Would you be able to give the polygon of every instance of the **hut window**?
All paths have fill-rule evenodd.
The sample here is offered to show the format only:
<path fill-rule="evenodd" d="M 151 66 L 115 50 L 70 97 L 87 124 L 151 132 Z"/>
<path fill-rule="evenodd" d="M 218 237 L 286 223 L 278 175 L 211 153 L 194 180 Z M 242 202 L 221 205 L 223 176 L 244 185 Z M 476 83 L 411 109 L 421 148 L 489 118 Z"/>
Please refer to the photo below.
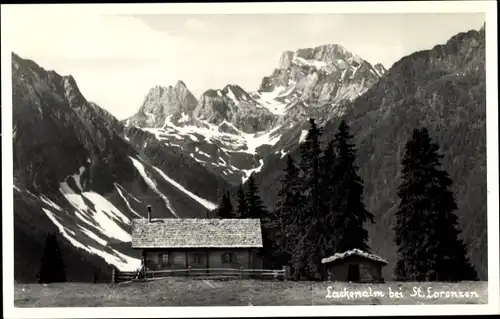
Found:
<path fill-rule="evenodd" d="M 169 265 L 169 258 L 168 253 L 164 253 L 160 255 L 160 260 L 162 267 L 165 267 Z"/>
<path fill-rule="evenodd" d="M 194 263 L 197 264 L 201 264 L 201 255 L 199 254 L 195 254 L 193 255 L 194 261 Z"/>
<path fill-rule="evenodd" d="M 225 264 L 230 264 L 234 262 L 234 257 L 232 253 L 224 253 L 222 256 L 222 263 Z"/>

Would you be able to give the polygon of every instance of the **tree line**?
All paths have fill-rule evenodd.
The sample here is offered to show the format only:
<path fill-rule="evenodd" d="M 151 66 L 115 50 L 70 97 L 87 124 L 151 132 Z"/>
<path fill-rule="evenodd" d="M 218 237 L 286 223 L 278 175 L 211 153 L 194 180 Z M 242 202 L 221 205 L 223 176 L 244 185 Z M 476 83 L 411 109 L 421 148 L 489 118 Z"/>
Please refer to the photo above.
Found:
<path fill-rule="evenodd" d="M 326 277 L 320 259 L 356 248 L 370 253 L 366 223 L 374 223 L 374 217 L 366 208 L 363 202 L 363 181 L 359 175 L 356 164 L 356 149 L 346 121 L 341 121 L 337 132 L 325 147 L 321 147 L 319 139 L 323 132 L 311 118 L 306 139 L 300 146 L 300 158 L 297 162 L 288 154 L 283 172 L 277 201 L 272 209 L 267 209 L 260 198 L 258 186 L 252 174 L 238 189 L 234 206 L 230 191 L 222 195 L 218 207 L 209 214 L 218 218 L 259 218 L 262 224 L 263 246 L 261 253 L 266 267 L 291 266 L 294 280 L 320 280 Z M 413 129 L 413 134 L 406 144 L 401 166 L 402 178 L 398 189 L 399 205 L 395 214 L 394 239 L 398 247 L 395 270 L 396 281 L 445 281 L 478 280 L 476 271 L 468 259 L 465 244 L 460 238 L 460 230 L 455 212 L 458 208 L 450 188 L 452 183 L 447 172 L 443 169 L 438 145 L 432 140 L 426 128 Z M 38 282 L 45 283 L 66 281 L 66 270 L 56 235 L 49 233 L 41 260 Z M 95 267 L 92 282 L 98 282 L 99 270 Z"/>
<path fill-rule="evenodd" d="M 234 207 L 230 192 L 223 193 L 219 205 L 212 213 L 219 218 L 257 218 L 261 220 L 264 245 L 261 253 L 266 267 L 291 266 L 294 280 L 323 280 L 326 275 L 320 259 L 356 248 L 370 253 L 366 223 L 374 223 L 374 217 L 366 208 L 363 202 L 363 181 L 359 175 L 356 163 L 356 149 L 346 121 L 341 122 L 335 135 L 323 148 L 318 141 L 324 130 L 317 126 L 314 120 L 310 118 L 307 136 L 300 146 L 300 157 L 297 163 L 291 155 L 287 156 L 276 203 L 270 210 L 266 209 L 259 195 L 259 190 L 253 175 L 249 177 L 246 183 L 240 185 L 236 195 L 236 207 Z M 393 228 L 395 241 L 398 247 L 396 266 L 394 270 L 396 279 L 400 281 L 445 281 L 478 280 L 477 273 L 467 257 L 466 247 L 460 236 L 460 230 L 455 212 L 458 208 L 450 188 L 452 182 L 442 165 L 438 146 L 431 138 L 426 128 L 416 128 L 406 145 L 401 165 L 402 178 L 398 190 L 399 203 L 396 213 L 396 223 Z"/>

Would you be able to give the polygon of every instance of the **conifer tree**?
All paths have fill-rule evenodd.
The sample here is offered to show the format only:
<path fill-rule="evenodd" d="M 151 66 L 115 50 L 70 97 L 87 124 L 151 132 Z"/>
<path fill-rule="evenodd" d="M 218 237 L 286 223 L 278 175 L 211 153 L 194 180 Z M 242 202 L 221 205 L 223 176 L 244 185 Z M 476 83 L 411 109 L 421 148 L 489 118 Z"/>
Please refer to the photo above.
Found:
<path fill-rule="evenodd" d="M 297 236 L 295 248 L 292 257 L 293 276 L 296 280 L 307 279 L 319 279 L 321 266 L 320 262 L 321 258 L 318 254 L 318 236 L 320 236 L 321 226 L 320 181 L 319 163 L 321 152 L 319 138 L 322 134 L 321 129 L 317 127 L 314 119 L 309 119 L 310 126 L 305 140 L 300 147 L 300 155 L 301 159 L 299 165 L 300 169 L 301 191 L 301 203 L 295 213 L 295 223 L 297 226 L 296 236 Z"/>
<path fill-rule="evenodd" d="M 325 233 L 325 237 L 322 243 L 325 256 L 330 256 L 337 252 L 336 242 L 338 229 L 336 227 L 338 226 L 337 213 L 340 201 L 339 196 L 341 195 L 339 192 L 340 186 L 338 182 L 338 175 L 340 175 L 337 171 L 337 159 L 335 145 L 334 141 L 330 141 L 324 151 L 320 161 L 321 187 L 320 186 L 321 192 L 320 196 L 321 200 L 321 209 L 323 213 L 322 218 L 322 222 Z"/>
<path fill-rule="evenodd" d="M 38 274 L 38 279 L 39 283 L 66 282 L 66 270 L 61 252 L 58 244 L 56 234 L 48 234 L 46 240 L 44 251 L 41 260 L 40 270 Z"/>
<path fill-rule="evenodd" d="M 266 222 L 268 217 L 266 209 L 260 196 L 258 187 L 255 181 L 253 174 L 247 179 L 247 191 L 245 195 L 246 204 L 247 212 L 247 218 L 255 218 L 260 219 L 264 222 Z"/>
<path fill-rule="evenodd" d="M 398 249 L 398 259 L 395 271 L 399 280 L 436 281 L 478 280 L 477 274 L 474 268 L 470 263 L 466 254 L 466 246 L 459 237 L 460 233 L 457 217 L 454 213 L 458 208 L 450 189 L 452 182 L 445 170 L 441 168 L 442 155 L 438 153 L 439 147 L 431 138 L 426 128 L 414 129 L 411 139 L 406 144 L 404 156 L 402 160 L 402 181 L 398 190 L 400 201 L 396 214 L 395 239 Z"/>
<path fill-rule="evenodd" d="M 222 195 L 219 205 L 215 210 L 214 214 L 218 217 L 216 218 L 234 218 L 235 216 L 233 209 L 232 202 L 231 204 L 230 192 L 228 191 Z"/>
<path fill-rule="evenodd" d="M 270 225 L 270 216 L 264 205 L 259 193 L 259 190 L 253 174 L 248 179 L 246 184 L 247 188 L 245 195 L 247 214 L 247 218 L 259 219 L 261 222 L 261 230 L 263 245 L 263 249 L 261 249 L 259 253 L 264 261 L 264 267 L 272 267 L 276 266 L 273 256 L 276 248 L 272 241 L 271 236 L 273 231 Z"/>
<path fill-rule="evenodd" d="M 237 194 L 237 204 L 238 204 L 237 208 L 236 217 L 239 218 L 248 218 L 248 213 L 246 197 L 243 184 L 240 184 Z"/>
<path fill-rule="evenodd" d="M 349 127 L 346 122 L 342 120 L 333 142 L 335 150 L 336 164 L 332 173 L 334 180 L 333 190 L 335 203 L 331 203 L 335 208 L 329 214 L 329 221 L 334 223 L 335 235 L 334 250 L 339 253 L 356 248 L 365 251 L 370 251 L 368 244 L 368 233 L 364 226 L 366 222 L 374 223 L 373 215 L 367 211 L 363 202 L 363 182 L 357 172 L 358 168 L 355 163 L 356 159 L 356 154 L 355 145 L 350 143 L 353 138 L 349 131 Z"/>
<path fill-rule="evenodd" d="M 312 217 L 312 213 L 319 211 L 319 204 L 320 200 L 319 195 L 319 185 L 320 181 L 319 170 L 319 165 L 321 150 L 319 139 L 322 134 L 321 129 L 317 127 L 314 119 L 310 119 L 309 122 L 310 126 L 304 142 L 300 146 L 300 154 L 301 158 L 299 166 L 301 170 L 302 188 L 302 192 L 306 198 L 306 202 L 308 207 L 304 207 L 309 218 Z"/>
<path fill-rule="evenodd" d="M 101 273 L 101 270 L 96 266 L 93 267 L 92 281 L 93 283 L 97 283 L 99 281 Z"/>
<path fill-rule="evenodd" d="M 285 168 L 283 170 L 283 176 L 281 180 L 281 187 L 278 193 L 278 200 L 272 213 L 269 227 L 273 229 L 273 242 L 276 251 L 274 255 L 276 262 L 286 266 L 290 261 L 292 252 L 295 245 L 297 228 L 296 219 L 296 211 L 300 208 L 301 202 L 301 186 L 299 176 L 299 170 L 294 161 L 291 155 L 287 155 L 287 160 Z"/>

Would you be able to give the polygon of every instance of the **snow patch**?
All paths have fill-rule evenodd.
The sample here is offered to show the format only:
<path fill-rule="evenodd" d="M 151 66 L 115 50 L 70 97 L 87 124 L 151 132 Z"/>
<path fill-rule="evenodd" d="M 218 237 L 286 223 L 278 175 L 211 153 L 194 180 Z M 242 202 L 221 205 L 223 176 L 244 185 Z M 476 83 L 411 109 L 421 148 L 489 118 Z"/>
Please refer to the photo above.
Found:
<path fill-rule="evenodd" d="M 100 245 L 105 246 L 107 245 L 107 241 L 98 236 L 89 230 L 79 225 L 78 224 L 79 229 L 83 232 L 90 238 L 91 238 L 100 244 Z"/>
<path fill-rule="evenodd" d="M 227 94 L 230 99 L 233 100 L 234 104 L 238 106 L 240 102 L 239 101 L 234 94 L 230 87 L 228 87 L 228 94 Z"/>
<path fill-rule="evenodd" d="M 147 111 L 143 112 L 148 116 L 150 116 L 151 117 L 153 122 L 155 122 L 155 115 L 153 113 L 145 112 Z"/>
<path fill-rule="evenodd" d="M 153 166 L 153 170 L 154 168 L 165 180 L 178 189 L 208 209 L 212 210 L 216 208 L 218 206 L 217 205 L 194 194 L 172 179 L 159 169 L 157 167 Z"/>
<path fill-rule="evenodd" d="M 114 183 L 114 185 L 117 190 L 119 194 L 126 204 L 128 209 L 133 213 L 140 218 L 142 218 L 142 216 L 134 210 L 131 206 L 129 202 L 126 198 L 123 193 L 123 191 L 125 191 L 122 186 L 117 183 Z"/>
<path fill-rule="evenodd" d="M 225 160 L 223 158 L 219 157 L 219 164 L 222 165 L 226 166 L 227 164 Z"/>
<path fill-rule="evenodd" d="M 287 151 L 286 153 L 283 149 L 280 151 L 281 155 L 280 158 L 282 158 L 286 156 L 287 155 Z"/>
<path fill-rule="evenodd" d="M 301 134 L 299 138 L 299 143 L 301 143 L 305 141 L 308 133 L 308 130 L 303 130 L 302 129 Z"/>
<path fill-rule="evenodd" d="M 265 160 L 261 159 L 259 160 L 260 164 L 258 167 L 252 169 L 246 170 L 242 170 L 245 175 L 242 178 L 242 182 L 245 183 L 248 178 L 254 173 L 256 173 L 260 172 L 264 165 L 264 161 Z"/>
<path fill-rule="evenodd" d="M 353 73 L 350 78 L 352 79 L 352 77 L 353 79 L 359 69 L 362 67 L 360 66 L 356 67 L 353 72 Z"/>
<path fill-rule="evenodd" d="M 341 80 L 344 80 L 348 69 L 347 68 L 343 70 L 341 76 Z"/>
<path fill-rule="evenodd" d="M 191 153 L 189 154 L 191 158 L 192 158 L 197 162 L 204 164 L 207 164 L 207 162 L 202 160 L 199 160 L 199 159 L 195 157 L 193 153 Z"/>
<path fill-rule="evenodd" d="M 291 86 L 288 90 L 282 93 L 286 88 L 282 86 L 276 86 L 273 91 L 269 92 L 256 92 L 256 100 L 259 104 L 267 109 L 274 114 L 279 115 L 284 115 L 286 110 L 286 103 L 281 102 L 276 100 L 276 98 L 282 97 L 292 92 L 295 86 Z"/>
<path fill-rule="evenodd" d="M 184 148 L 180 145 L 172 143 L 167 144 L 170 146 L 177 147 L 181 149 L 182 149 Z"/>
<path fill-rule="evenodd" d="M 278 126 L 268 132 L 264 133 L 246 134 L 247 139 L 247 143 L 248 153 L 255 155 L 256 153 L 256 149 L 261 146 L 264 145 L 268 145 L 273 146 L 281 139 L 281 135 L 279 135 L 273 136 L 276 131 L 281 127 Z"/>
<path fill-rule="evenodd" d="M 180 123 L 184 123 L 188 121 L 189 119 L 189 118 L 188 114 L 184 113 L 183 114 L 182 112 L 181 117 L 178 121 Z"/>
<path fill-rule="evenodd" d="M 52 201 L 48 198 L 46 196 L 42 195 L 40 198 L 42 201 L 43 202 L 53 208 L 59 211 L 63 211 L 61 207 Z"/>
<path fill-rule="evenodd" d="M 67 184 L 66 182 L 62 182 L 59 189 L 62 194 L 79 212 L 78 217 L 88 224 L 94 226 L 91 221 L 95 221 L 98 225 L 97 226 L 104 235 L 105 233 L 108 237 L 112 237 L 124 242 L 130 242 L 131 238 L 130 233 L 122 228 L 118 223 L 120 222 L 129 225 L 131 221 L 119 211 L 115 206 L 102 196 L 94 192 L 84 192 L 80 194 L 76 194 Z M 91 202 L 94 208 L 94 210 L 85 203 L 85 199 Z M 84 217 L 88 214 L 92 215 L 89 218 Z"/>
<path fill-rule="evenodd" d="M 318 69 L 322 69 L 326 67 L 327 67 L 327 63 L 325 61 L 311 60 L 307 60 L 303 58 L 296 56 L 295 55 L 292 61 L 292 62 L 297 64 L 300 65 L 312 66 Z"/>
<path fill-rule="evenodd" d="M 196 147 L 195 146 L 195 151 L 200 154 L 205 156 L 209 158 L 211 158 L 211 156 L 207 153 L 204 152 L 198 149 L 200 148 Z"/>
<path fill-rule="evenodd" d="M 76 184 L 80 191 L 83 191 L 80 181 L 81 175 L 85 170 L 85 167 L 81 166 L 79 170 L 79 173 L 71 175 L 73 178 Z"/>
<path fill-rule="evenodd" d="M 169 200 L 164 194 L 159 191 L 156 184 L 148 175 L 143 164 L 138 160 L 134 158 L 129 156 L 133 164 L 149 187 L 162 198 L 165 203 L 166 207 L 170 210 L 173 215 L 179 218 L 172 206 Z"/>

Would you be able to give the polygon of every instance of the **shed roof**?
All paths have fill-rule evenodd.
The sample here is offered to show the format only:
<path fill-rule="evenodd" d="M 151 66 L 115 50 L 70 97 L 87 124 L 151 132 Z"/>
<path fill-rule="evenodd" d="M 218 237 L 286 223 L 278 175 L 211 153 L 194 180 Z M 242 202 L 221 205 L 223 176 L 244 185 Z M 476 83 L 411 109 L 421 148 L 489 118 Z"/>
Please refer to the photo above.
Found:
<path fill-rule="evenodd" d="M 146 219 L 132 219 L 132 248 L 237 248 L 262 247 L 262 243 L 261 224 L 259 219 L 154 219 L 150 221 Z"/>
<path fill-rule="evenodd" d="M 325 258 L 322 259 L 322 263 L 329 263 L 339 261 L 351 256 L 356 256 L 372 260 L 383 264 L 387 264 L 388 262 L 384 259 L 376 255 L 365 252 L 359 249 L 354 249 L 341 253 L 337 253 L 332 256 Z"/>

